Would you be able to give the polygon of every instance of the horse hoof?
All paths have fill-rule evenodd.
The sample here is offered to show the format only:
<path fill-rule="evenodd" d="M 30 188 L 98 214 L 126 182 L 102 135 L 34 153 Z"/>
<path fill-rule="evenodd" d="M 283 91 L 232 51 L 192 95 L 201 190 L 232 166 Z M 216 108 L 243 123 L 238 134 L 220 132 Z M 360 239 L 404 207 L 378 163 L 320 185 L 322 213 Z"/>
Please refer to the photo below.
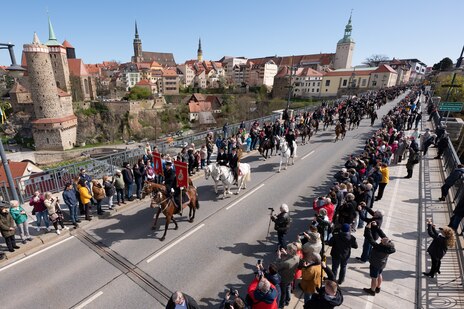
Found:
<path fill-rule="evenodd" d="M 159 239 L 161 240 L 159 241 L 164 241 L 165 239 L 165 237 L 163 237 Z"/>
<path fill-rule="evenodd" d="M 174 230 L 178 230 L 178 226 L 175 226 Z"/>
<path fill-rule="evenodd" d="M 240 193 L 236 192 L 235 191 L 234 195 L 238 195 Z"/>
<path fill-rule="evenodd" d="M 151 230 L 152 228 L 152 230 L 156 230 L 156 226 L 152 226 Z"/>

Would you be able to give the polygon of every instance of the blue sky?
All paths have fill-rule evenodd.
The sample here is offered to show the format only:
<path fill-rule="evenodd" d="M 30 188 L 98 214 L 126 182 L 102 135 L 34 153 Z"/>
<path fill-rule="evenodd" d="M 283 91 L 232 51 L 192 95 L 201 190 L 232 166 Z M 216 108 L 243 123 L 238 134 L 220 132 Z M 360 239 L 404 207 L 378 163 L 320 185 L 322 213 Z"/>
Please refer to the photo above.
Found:
<path fill-rule="evenodd" d="M 461 24 L 464 0 L 433 1 L 429 0 L 405 0 L 375 1 L 335 0 L 329 1 L 297 0 L 231 0 L 227 1 L 199 0 L 153 0 L 149 1 L 89 0 L 70 1 L 58 0 L 31 0 L 27 1 L 10 1 L 2 3 L 2 28 L 0 35 L 0 43 L 12 42 L 19 62 L 23 43 L 31 42 L 35 30 L 43 43 L 48 37 L 47 15 L 51 18 L 58 41 L 66 39 L 76 48 L 77 57 L 83 59 L 85 63 L 94 63 L 108 60 L 129 61 L 133 53 L 134 19 L 138 23 L 144 51 L 173 52 L 177 64 L 196 57 L 198 39 L 201 35 L 204 59 L 219 60 L 223 55 L 253 57 L 276 55 L 293 55 L 335 51 L 337 41 L 341 38 L 352 8 L 353 10 L 353 37 L 356 43 L 353 60 L 354 65 L 359 64 L 367 57 L 373 54 L 381 54 L 398 58 L 418 58 L 428 65 L 432 65 L 447 56 L 455 61 L 464 43 Z M 0 51 L 0 64 L 9 66 L 10 62 L 7 51 Z"/>

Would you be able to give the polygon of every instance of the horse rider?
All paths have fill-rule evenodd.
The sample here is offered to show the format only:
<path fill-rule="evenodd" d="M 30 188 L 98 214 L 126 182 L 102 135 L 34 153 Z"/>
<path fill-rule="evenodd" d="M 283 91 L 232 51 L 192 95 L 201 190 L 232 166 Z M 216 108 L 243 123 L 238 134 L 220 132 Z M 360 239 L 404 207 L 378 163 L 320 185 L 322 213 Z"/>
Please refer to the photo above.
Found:
<path fill-rule="evenodd" d="M 229 156 L 229 166 L 231 169 L 233 173 L 234 177 L 234 184 L 237 184 L 238 182 L 239 157 L 237 153 L 237 149 L 235 146 L 232 148 L 232 152 Z"/>
<path fill-rule="evenodd" d="M 278 119 L 276 119 L 276 120 L 272 127 L 272 134 L 275 136 L 281 136 L 281 125 Z"/>
<path fill-rule="evenodd" d="M 225 152 L 225 151 L 224 147 L 220 147 L 219 152 L 217 156 L 217 163 L 222 166 L 227 166 L 228 162 L 228 156 Z"/>
<path fill-rule="evenodd" d="M 172 168 L 172 162 L 170 161 L 166 161 L 165 164 L 164 178 L 164 182 L 166 189 L 166 197 L 169 198 L 173 197 L 173 191 L 175 195 L 176 194 L 178 190 L 177 183 L 177 179 L 175 173 L 175 172 Z"/>
<path fill-rule="evenodd" d="M 285 139 L 287 142 L 290 149 L 290 154 L 293 158 L 294 148 L 293 143 L 295 140 L 294 130 L 292 129 L 291 128 L 287 134 L 286 133 Z"/>

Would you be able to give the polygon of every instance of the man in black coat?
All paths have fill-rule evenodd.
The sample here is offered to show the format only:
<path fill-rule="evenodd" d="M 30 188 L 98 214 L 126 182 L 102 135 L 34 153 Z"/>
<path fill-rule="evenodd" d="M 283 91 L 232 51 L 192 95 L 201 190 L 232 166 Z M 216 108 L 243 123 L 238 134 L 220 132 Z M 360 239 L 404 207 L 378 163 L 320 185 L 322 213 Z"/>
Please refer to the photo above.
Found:
<path fill-rule="evenodd" d="M 335 279 L 338 273 L 338 269 L 341 265 L 339 278 L 337 282 L 340 286 L 344 281 L 346 270 L 347 264 L 351 254 L 351 248 L 357 249 L 358 245 L 354 236 L 350 232 L 350 225 L 345 223 L 342 226 L 341 230 L 334 232 L 333 237 L 329 241 L 328 245 L 332 247 L 331 251 L 332 263 L 332 269 Z"/>
<path fill-rule="evenodd" d="M 172 168 L 172 162 L 170 161 L 166 161 L 165 164 L 166 170 L 165 168 L 164 175 L 164 182 L 166 189 L 166 195 L 168 198 L 172 196 L 172 191 L 177 189 L 177 181 L 176 177 L 175 172 Z"/>
<path fill-rule="evenodd" d="M 200 309 L 200 307 L 194 299 L 190 296 L 186 294 L 179 291 L 175 291 L 172 295 L 167 304 L 165 308 L 168 309 L 174 309 L 177 307 L 189 309 Z"/>
<path fill-rule="evenodd" d="M 222 147 L 221 147 L 217 156 L 217 163 L 222 166 L 226 166 L 228 163 L 228 156 L 225 152 L 224 148 Z"/>
<path fill-rule="evenodd" d="M 322 287 L 317 289 L 317 293 L 313 294 L 310 300 L 304 304 L 304 309 L 332 309 L 343 304 L 343 295 L 337 285 L 335 281 L 335 277 L 333 273 L 330 268 L 326 266 L 324 262 L 322 262 L 322 267 L 327 275 L 327 279 Z"/>
<path fill-rule="evenodd" d="M 127 162 L 126 161 L 123 165 L 124 169 L 123 167 L 122 174 L 123 178 L 126 189 L 127 194 L 127 198 L 128 200 L 132 200 L 132 192 L 133 188 L 134 180 L 133 170 L 130 168 L 130 164 Z"/>
<path fill-rule="evenodd" d="M 441 196 L 438 200 L 443 201 L 445 200 L 449 190 L 456 182 L 464 176 L 464 165 L 460 164 L 458 164 L 458 165 L 450 174 L 445 180 L 445 181 L 441 188 Z"/>
<path fill-rule="evenodd" d="M 231 169 L 234 175 L 234 183 L 236 184 L 238 180 L 238 170 L 239 160 L 236 147 L 233 147 L 232 150 L 231 154 L 229 154 L 228 163 L 229 161 L 229 166 Z"/>
<path fill-rule="evenodd" d="M 286 133 L 285 139 L 287 142 L 290 149 L 290 154 L 293 158 L 294 151 L 294 147 L 293 143 L 295 140 L 295 136 L 293 128 L 292 130 L 291 128 L 287 134 Z"/>
<path fill-rule="evenodd" d="M 284 237 L 288 231 L 291 221 L 290 217 L 288 213 L 289 209 L 287 204 L 282 204 L 280 207 L 280 214 L 271 216 L 271 220 L 273 221 L 275 225 L 274 229 L 276 230 L 278 235 L 278 239 L 279 249 L 287 247 L 286 246 L 284 238 Z"/>

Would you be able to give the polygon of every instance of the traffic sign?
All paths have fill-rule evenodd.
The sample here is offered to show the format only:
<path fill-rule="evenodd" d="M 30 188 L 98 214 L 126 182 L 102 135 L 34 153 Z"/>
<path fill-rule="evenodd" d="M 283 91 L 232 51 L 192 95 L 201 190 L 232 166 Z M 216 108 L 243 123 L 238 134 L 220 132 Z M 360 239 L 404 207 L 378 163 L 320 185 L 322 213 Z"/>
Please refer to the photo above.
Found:
<path fill-rule="evenodd" d="M 439 106 L 439 111 L 456 112 L 461 112 L 462 109 L 464 104 L 463 102 L 441 102 Z"/>

